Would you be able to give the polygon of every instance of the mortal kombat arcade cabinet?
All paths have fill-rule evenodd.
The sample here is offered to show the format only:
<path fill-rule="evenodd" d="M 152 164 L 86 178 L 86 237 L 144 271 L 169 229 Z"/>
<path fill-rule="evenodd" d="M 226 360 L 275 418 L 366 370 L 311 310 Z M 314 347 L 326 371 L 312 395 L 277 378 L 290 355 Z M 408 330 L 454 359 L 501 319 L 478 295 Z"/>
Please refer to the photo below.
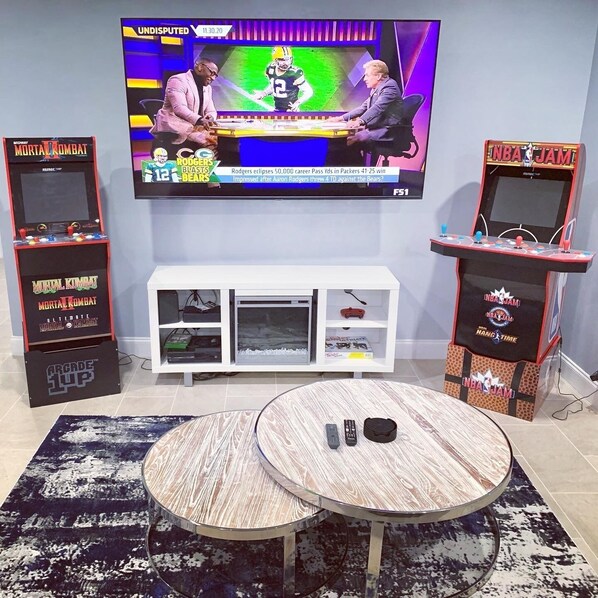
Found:
<path fill-rule="evenodd" d="M 78 138 L 4 138 L 4 144 L 14 238 L 14 248 L 22 312 L 25 366 L 31 407 L 118 393 L 120 385 L 117 345 L 113 327 L 109 267 L 110 253 L 109 242 L 103 228 L 95 162 L 95 137 Z"/>
<path fill-rule="evenodd" d="M 531 421 L 554 384 L 554 361 L 560 338 L 560 320 L 567 273 L 584 272 L 590 267 L 594 253 L 571 249 L 585 162 L 585 146 L 578 144 L 496 141 L 485 142 L 483 175 L 478 206 L 471 235 L 447 234 L 444 225 L 439 236 L 431 239 L 431 251 L 457 258 L 458 288 L 452 340 L 449 345 L 445 373 L 444 392 L 471 404 Z"/>

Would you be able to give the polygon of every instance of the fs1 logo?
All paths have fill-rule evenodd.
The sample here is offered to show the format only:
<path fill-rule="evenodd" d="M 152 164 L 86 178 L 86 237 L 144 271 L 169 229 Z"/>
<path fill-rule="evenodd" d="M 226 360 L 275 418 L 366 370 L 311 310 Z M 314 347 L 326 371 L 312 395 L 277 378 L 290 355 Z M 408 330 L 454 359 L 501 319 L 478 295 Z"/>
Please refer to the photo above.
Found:
<path fill-rule="evenodd" d="M 409 188 L 393 188 L 393 196 L 408 196 L 409 194 Z"/>
<path fill-rule="evenodd" d="M 95 380 L 95 363 L 99 359 L 89 359 L 59 364 L 49 365 L 46 370 L 46 377 L 48 385 L 48 394 L 52 396 L 67 393 L 70 388 L 83 388 Z"/>

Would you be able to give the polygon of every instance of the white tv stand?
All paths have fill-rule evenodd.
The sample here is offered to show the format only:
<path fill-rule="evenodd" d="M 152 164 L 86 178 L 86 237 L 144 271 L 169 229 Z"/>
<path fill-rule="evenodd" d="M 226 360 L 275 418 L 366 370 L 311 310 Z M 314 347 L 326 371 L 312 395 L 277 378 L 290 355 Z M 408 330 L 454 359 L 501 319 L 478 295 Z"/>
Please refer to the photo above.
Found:
<path fill-rule="evenodd" d="M 192 374 L 202 372 L 257 371 L 320 371 L 353 372 L 356 377 L 363 372 L 393 372 L 399 291 L 399 282 L 385 266 L 212 265 L 208 266 L 181 265 L 177 266 L 157 266 L 148 282 L 148 292 L 152 372 L 157 373 L 183 373 L 185 386 L 191 386 L 193 382 Z M 314 344 L 309 364 L 235 364 L 235 339 L 231 335 L 231 326 L 235 311 L 230 309 L 231 296 L 236 293 L 246 295 L 260 295 L 270 297 L 307 294 L 314 296 L 315 324 Z M 169 334 L 177 330 L 221 337 L 221 358 L 217 361 L 185 363 L 168 363 L 163 345 Z M 366 336 L 373 349 L 374 357 L 365 359 L 326 357 L 325 339 L 330 336 Z M 187 322 L 182 320 L 180 315 L 173 317 L 172 301 L 177 299 L 173 292 L 177 290 L 179 314 L 194 290 L 198 291 L 203 300 L 219 303 L 221 309 L 216 321 Z M 339 310 L 346 307 L 364 307 L 365 315 L 362 319 L 342 317 Z M 170 302 L 170 317 L 164 316 L 166 293 Z M 363 306 L 353 297 L 344 291 L 350 290 L 368 305 Z"/>

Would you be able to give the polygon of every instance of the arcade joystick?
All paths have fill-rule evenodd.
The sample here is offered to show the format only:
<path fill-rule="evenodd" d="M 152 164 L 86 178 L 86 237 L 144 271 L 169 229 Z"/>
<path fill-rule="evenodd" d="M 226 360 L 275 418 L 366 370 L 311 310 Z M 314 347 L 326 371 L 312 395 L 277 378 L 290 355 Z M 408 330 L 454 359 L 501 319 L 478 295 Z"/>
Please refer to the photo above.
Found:
<path fill-rule="evenodd" d="M 570 239 L 567 239 L 563 240 L 563 245 L 562 252 L 565 253 L 569 253 L 570 251 L 570 246 L 571 242 Z"/>
<path fill-rule="evenodd" d="M 522 249 L 523 237 L 520 235 L 518 235 L 515 240 L 515 248 L 518 249 Z"/>
<path fill-rule="evenodd" d="M 474 242 L 477 244 L 481 244 L 482 234 L 482 232 L 477 230 L 474 236 Z"/>
<path fill-rule="evenodd" d="M 26 238 L 26 229 L 24 228 L 20 228 L 19 231 L 18 230 L 21 240 L 23 240 L 23 242 Z"/>
<path fill-rule="evenodd" d="M 441 227 L 441 237 L 446 237 L 447 230 L 447 226 L 446 224 L 442 224 Z"/>
<path fill-rule="evenodd" d="M 69 236 L 73 236 L 74 231 L 74 227 L 71 225 L 70 224 L 67 228 L 67 235 Z"/>

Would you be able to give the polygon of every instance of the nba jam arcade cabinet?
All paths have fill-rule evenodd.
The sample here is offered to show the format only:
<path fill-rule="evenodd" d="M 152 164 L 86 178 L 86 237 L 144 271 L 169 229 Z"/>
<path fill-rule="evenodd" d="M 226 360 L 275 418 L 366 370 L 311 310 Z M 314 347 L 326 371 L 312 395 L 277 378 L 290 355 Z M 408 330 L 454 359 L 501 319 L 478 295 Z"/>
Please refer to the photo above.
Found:
<path fill-rule="evenodd" d="M 431 241 L 431 251 L 457 258 L 458 290 L 452 340 L 448 348 L 444 389 L 446 393 L 474 405 L 531 421 L 553 385 L 554 377 L 553 361 L 560 339 L 560 317 L 567 273 L 586 271 L 591 265 L 593 253 L 571 249 L 585 161 L 585 148 L 581 144 L 487 141 L 481 190 L 471 236 L 442 233 Z"/>

